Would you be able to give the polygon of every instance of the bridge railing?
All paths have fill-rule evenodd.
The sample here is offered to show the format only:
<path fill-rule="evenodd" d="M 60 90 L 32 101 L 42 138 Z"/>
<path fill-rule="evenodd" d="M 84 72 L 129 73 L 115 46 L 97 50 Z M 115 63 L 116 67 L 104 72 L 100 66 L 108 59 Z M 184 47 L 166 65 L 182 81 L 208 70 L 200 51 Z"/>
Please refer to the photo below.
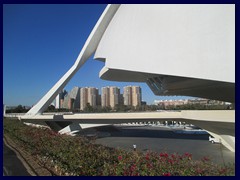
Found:
<path fill-rule="evenodd" d="M 3 116 L 5 117 L 12 118 L 17 118 L 25 115 L 25 113 L 7 113 Z"/>

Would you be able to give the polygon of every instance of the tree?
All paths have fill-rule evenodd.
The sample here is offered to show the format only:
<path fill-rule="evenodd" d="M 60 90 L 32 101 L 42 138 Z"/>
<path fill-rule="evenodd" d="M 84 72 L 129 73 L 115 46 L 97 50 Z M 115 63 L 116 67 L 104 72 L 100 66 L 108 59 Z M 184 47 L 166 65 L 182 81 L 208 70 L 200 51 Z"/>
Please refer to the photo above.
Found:
<path fill-rule="evenodd" d="M 84 109 L 85 112 L 94 112 L 94 110 L 92 106 L 91 107 L 90 103 L 87 103 L 85 108 Z"/>
<path fill-rule="evenodd" d="M 48 107 L 46 111 L 49 112 L 54 112 L 55 110 L 55 106 L 51 105 L 49 106 Z"/>

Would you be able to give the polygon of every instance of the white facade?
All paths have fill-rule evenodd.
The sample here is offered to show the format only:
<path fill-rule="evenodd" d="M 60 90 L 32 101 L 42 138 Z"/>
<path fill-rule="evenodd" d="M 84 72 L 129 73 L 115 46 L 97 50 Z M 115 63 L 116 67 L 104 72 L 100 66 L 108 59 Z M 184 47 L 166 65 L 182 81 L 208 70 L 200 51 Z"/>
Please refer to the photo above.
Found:
<path fill-rule="evenodd" d="M 94 58 L 105 61 L 105 65 L 99 76 L 103 79 L 118 81 L 125 81 L 146 82 L 156 95 L 183 95 L 200 97 L 230 102 L 235 102 L 235 5 L 231 4 L 158 4 L 142 5 L 132 4 L 118 5 L 108 5 L 89 36 L 75 63 L 69 70 L 52 88 L 26 115 L 33 116 L 43 112 L 67 83 L 95 51 Z"/>
<path fill-rule="evenodd" d="M 60 102 L 61 104 L 60 94 L 58 94 L 55 100 L 55 108 L 58 109 L 61 107 Z"/>
<path fill-rule="evenodd" d="M 204 79 L 235 83 L 235 73 L 234 69 L 235 65 L 235 9 L 234 5 L 227 4 L 201 5 L 197 4 L 185 5 L 157 4 L 131 5 L 121 5 L 105 32 L 99 44 L 95 54 L 95 58 L 106 58 L 105 68 L 109 68 L 128 71 L 176 76 Z"/>
<path fill-rule="evenodd" d="M 94 58 L 105 62 L 105 66 L 100 72 L 100 78 L 115 81 L 146 82 L 153 92 L 157 95 L 183 95 L 199 97 L 230 102 L 235 102 L 235 4 L 159 4 L 143 5 L 132 4 L 118 5 L 114 5 L 108 5 L 96 24 L 89 36 L 73 66 L 68 71 L 27 114 L 22 118 L 31 118 L 40 114 L 45 110 L 58 94 L 86 61 L 95 53 Z M 209 122 L 201 122 L 204 118 L 209 117 L 209 111 L 202 116 L 195 114 L 188 113 L 194 120 L 199 118 L 198 123 L 200 123 L 208 129 Z M 235 136 L 233 130 L 235 123 L 235 117 L 232 117 L 233 122 L 231 132 Z M 218 121 L 212 126 L 217 128 Z M 228 130 L 224 127 L 222 133 Z M 102 120 L 102 123 L 109 122 Z M 186 116 L 185 119 L 191 118 Z"/>
<path fill-rule="evenodd" d="M 235 6 L 230 4 L 220 5 L 196 5 L 172 5 L 168 4 L 150 5 L 137 5 L 121 5 L 105 32 L 99 44 L 94 57 L 97 59 L 105 60 L 105 65 L 100 74 L 101 79 L 120 81 L 131 81 L 146 82 L 153 91 L 155 95 L 185 95 L 225 101 L 231 102 L 235 102 Z"/>

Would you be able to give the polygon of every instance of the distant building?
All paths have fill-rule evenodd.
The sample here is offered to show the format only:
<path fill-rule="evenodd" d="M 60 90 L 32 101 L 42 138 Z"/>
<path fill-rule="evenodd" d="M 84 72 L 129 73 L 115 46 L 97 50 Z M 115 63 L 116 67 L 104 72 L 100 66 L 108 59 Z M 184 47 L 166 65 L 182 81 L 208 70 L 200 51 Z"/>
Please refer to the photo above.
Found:
<path fill-rule="evenodd" d="M 69 109 L 68 105 L 69 97 L 71 96 L 67 93 L 66 95 L 65 93 L 64 99 L 62 104 L 62 108 L 67 109 Z"/>
<path fill-rule="evenodd" d="M 145 101 L 141 101 L 141 105 L 147 105 L 147 102 Z"/>
<path fill-rule="evenodd" d="M 83 110 L 86 108 L 88 102 L 92 107 L 96 107 L 99 103 L 98 100 L 99 102 L 99 93 L 97 88 L 91 87 L 84 87 L 86 88 L 81 88 L 80 93 L 80 100 L 81 98 L 80 105 L 80 109 Z"/>
<path fill-rule="evenodd" d="M 138 86 L 125 86 L 124 88 L 123 95 L 124 101 L 124 105 L 131 106 L 136 106 L 134 107 L 141 105 L 142 95 L 141 88 Z"/>
<path fill-rule="evenodd" d="M 97 88 L 89 87 L 88 90 L 88 102 L 92 107 L 96 107 L 97 106 L 98 94 L 98 89 Z"/>
<path fill-rule="evenodd" d="M 98 97 L 97 102 L 97 106 L 101 106 L 101 94 L 99 94 Z"/>
<path fill-rule="evenodd" d="M 114 86 L 110 87 L 104 87 L 102 88 L 102 92 L 101 99 L 102 107 L 108 107 L 115 108 L 116 105 L 120 104 L 120 89 L 117 87 Z"/>
<path fill-rule="evenodd" d="M 139 106 L 141 105 L 142 97 L 141 88 L 138 86 L 132 86 L 132 106 L 136 106 L 134 107 Z"/>
<path fill-rule="evenodd" d="M 63 108 L 70 109 L 79 109 L 80 107 L 80 89 L 79 87 L 75 87 L 69 92 L 71 93 L 69 93 L 64 96 L 63 107 Z"/>
<path fill-rule="evenodd" d="M 87 94 L 88 94 L 87 88 L 81 88 L 80 91 L 80 110 L 84 110 L 84 107 L 85 109 L 87 102 L 88 104 L 88 98 Z"/>
<path fill-rule="evenodd" d="M 196 104 L 203 105 L 209 105 L 207 106 L 216 105 L 223 105 L 227 103 L 220 101 L 212 100 L 201 98 L 197 98 L 195 99 L 191 99 L 181 100 L 183 99 L 177 100 L 155 100 L 154 103 L 156 105 L 163 106 L 161 107 L 176 106 L 174 107 L 181 105 L 189 104 L 196 105 Z"/>
<path fill-rule="evenodd" d="M 115 108 L 116 105 L 119 105 L 120 101 L 120 89 L 117 87 L 111 87 L 109 88 L 110 98 L 110 106 L 111 108 Z"/>
<path fill-rule="evenodd" d="M 183 100 L 179 99 L 181 100 L 155 100 L 154 103 L 156 105 L 162 106 L 163 107 L 174 106 L 188 104 L 189 102 L 189 100 Z"/>
<path fill-rule="evenodd" d="M 131 106 L 132 104 L 132 87 L 130 86 L 125 86 L 123 89 L 123 93 L 124 105 Z"/>
<path fill-rule="evenodd" d="M 104 107 L 110 107 L 110 92 L 109 87 L 102 87 L 101 92 L 102 93 L 101 96 L 101 106 Z"/>
<path fill-rule="evenodd" d="M 56 109 L 63 108 L 63 106 L 64 96 L 68 93 L 66 92 L 68 91 L 64 90 L 60 92 L 55 99 L 55 107 Z"/>
<path fill-rule="evenodd" d="M 188 102 L 190 104 L 200 104 L 204 105 L 208 104 L 208 101 L 210 100 L 202 98 L 198 98 L 196 99 L 189 99 Z"/>

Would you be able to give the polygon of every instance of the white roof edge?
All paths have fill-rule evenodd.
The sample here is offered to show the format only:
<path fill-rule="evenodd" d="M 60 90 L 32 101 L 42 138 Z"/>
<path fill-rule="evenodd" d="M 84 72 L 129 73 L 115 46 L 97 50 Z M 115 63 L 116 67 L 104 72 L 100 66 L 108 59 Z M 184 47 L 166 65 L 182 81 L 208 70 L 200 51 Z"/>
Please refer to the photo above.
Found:
<path fill-rule="evenodd" d="M 85 63 L 86 60 L 95 52 L 100 41 L 104 33 L 112 19 L 115 14 L 120 6 L 120 4 L 108 4 L 104 11 L 97 22 L 87 39 L 74 65 L 79 66 L 80 66 Z M 85 59 L 81 61 L 81 59 Z"/>

